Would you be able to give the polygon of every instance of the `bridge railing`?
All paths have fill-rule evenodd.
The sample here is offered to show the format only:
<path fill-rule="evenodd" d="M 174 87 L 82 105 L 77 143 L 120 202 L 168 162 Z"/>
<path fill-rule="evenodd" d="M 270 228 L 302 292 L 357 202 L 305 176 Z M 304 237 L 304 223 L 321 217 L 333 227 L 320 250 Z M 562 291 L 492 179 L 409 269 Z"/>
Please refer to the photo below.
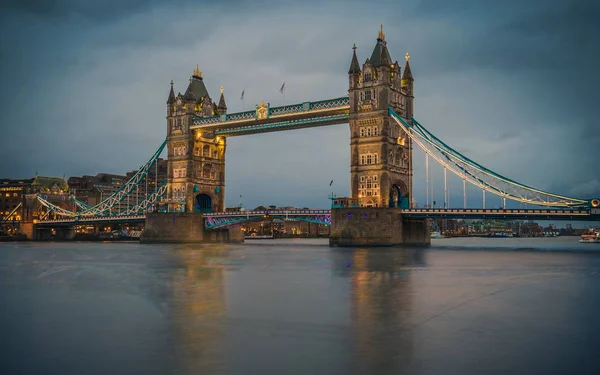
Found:
<path fill-rule="evenodd" d="M 320 111 L 326 109 L 330 109 L 343 108 L 349 106 L 349 98 L 348 96 L 312 102 L 297 103 L 289 105 L 274 107 L 269 107 L 268 117 L 307 112 L 314 111 Z M 256 111 L 245 111 L 243 112 L 224 114 L 219 116 L 203 117 L 195 117 L 193 121 L 193 126 L 215 125 L 224 123 L 257 119 Z"/>
<path fill-rule="evenodd" d="M 331 214 L 331 210 L 266 210 L 264 211 L 237 211 L 225 212 L 205 213 L 204 216 L 207 217 L 216 217 L 239 216 L 253 216 L 292 215 L 326 215 Z"/>

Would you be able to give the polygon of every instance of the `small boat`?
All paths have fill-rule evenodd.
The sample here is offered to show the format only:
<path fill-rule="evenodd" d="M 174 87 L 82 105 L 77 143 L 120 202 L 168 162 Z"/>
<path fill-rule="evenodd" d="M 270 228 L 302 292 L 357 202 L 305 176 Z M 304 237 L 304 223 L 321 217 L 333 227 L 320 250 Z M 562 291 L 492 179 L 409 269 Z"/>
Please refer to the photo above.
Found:
<path fill-rule="evenodd" d="M 590 228 L 588 232 L 588 233 L 582 235 L 580 240 L 578 241 L 581 243 L 600 243 L 600 228 Z"/>

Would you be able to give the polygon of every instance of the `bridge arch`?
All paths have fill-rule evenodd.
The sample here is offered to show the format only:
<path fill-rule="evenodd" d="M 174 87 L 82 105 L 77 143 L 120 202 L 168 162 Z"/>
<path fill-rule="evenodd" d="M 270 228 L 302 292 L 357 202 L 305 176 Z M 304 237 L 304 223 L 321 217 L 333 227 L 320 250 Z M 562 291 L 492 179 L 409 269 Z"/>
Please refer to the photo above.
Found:
<path fill-rule="evenodd" d="M 206 193 L 202 192 L 202 193 L 197 194 L 194 199 L 194 212 L 202 212 L 206 213 L 209 212 L 213 212 L 213 201 L 214 201 L 212 196 Z"/>
<path fill-rule="evenodd" d="M 389 194 L 389 207 L 394 208 L 410 208 L 410 198 L 408 189 L 406 185 L 403 181 L 398 181 L 390 185 Z"/>

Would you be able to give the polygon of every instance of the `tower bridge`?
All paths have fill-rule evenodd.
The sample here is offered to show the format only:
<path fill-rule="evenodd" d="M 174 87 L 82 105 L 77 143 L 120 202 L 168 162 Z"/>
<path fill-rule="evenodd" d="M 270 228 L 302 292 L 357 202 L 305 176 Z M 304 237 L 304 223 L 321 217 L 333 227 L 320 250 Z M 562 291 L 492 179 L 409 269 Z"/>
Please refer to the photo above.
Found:
<path fill-rule="evenodd" d="M 48 210 L 62 217 L 62 224 L 83 220 L 108 221 L 145 217 L 148 237 L 193 240 L 203 240 L 202 234 L 195 235 L 189 232 L 231 229 L 244 220 L 253 220 L 264 216 L 266 212 L 225 213 L 225 168 L 226 142 L 228 137 L 348 123 L 350 130 L 350 177 L 351 197 L 339 200 L 341 206 L 316 213 L 294 211 L 291 217 L 297 220 L 309 220 L 332 225 L 332 244 L 348 245 L 369 244 L 429 243 L 427 219 L 441 217 L 484 218 L 567 218 L 571 220 L 598 220 L 599 200 L 568 197 L 543 191 L 507 178 L 484 167 L 450 147 L 418 122 L 414 116 L 414 81 L 408 52 L 401 63 L 391 58 L 384 33 L 381 28 L 371 54 L 361 65 L 354 45 L 348 73 L 348 95 L 330 99 L 273 107 L 263 101 L 250 111 L 228 114 L 224 90 L 221 86 L 218 104 L 209 94 L 198 66 L 194 69 L 184 94 L 176 94 L 172 80 L 166 104 L 166 139 L 159 149 L 131 180 L 113 195 L 92 208 L 73 200 L 79 211 L 70 211 L 37 197 Z M 444 208 L 447 202 L 446 175 L 448 170 L 463 181 L 464 199 L 462 208 L 434 209 L 413 207 L 413 148 L 415 144 L 426 152 L 426 167 L 430 159 L 444 166 Z M 113 207 L 130 195 L 156 161 L 164 147 L 168 153 L 168 181 L 149 196 L 116 214 L 110 214 Z M 506 199 L 541 209 L 517 210 L 491 210 L 485 208 L 486 193 L 501 197 L 506 209 Z M 482 190 L 482 207 L 477 209 L 466 207 L 466 186 L 467 182 Z M 173 216 L 171 220 L 161 220 L 159 210 Z M 269 215 L 286 215 L 290 219 L 290 212 L 270 212 Z M 187 233 L 182 237 L 181 228 L 187 227 Z M 43 225 L 53 224 L 46 220 Z"/>

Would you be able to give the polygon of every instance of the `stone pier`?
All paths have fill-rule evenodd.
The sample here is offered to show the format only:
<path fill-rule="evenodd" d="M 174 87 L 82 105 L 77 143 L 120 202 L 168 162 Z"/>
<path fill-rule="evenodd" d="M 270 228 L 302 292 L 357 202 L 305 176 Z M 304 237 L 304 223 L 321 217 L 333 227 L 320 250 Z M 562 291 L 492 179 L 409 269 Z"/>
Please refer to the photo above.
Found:
<path fill-rule="evenodd" d="M 206 230 L 204 227 L 204 218 L 202 213 L 149 213 L 146 218 L 145 227 L 140 239 L 140 243 L 204 243 L 227 242 L 244 242 L 244 236 L 239 227 L 234 227 L 218 230 Z"/>
<path fill-rule="evenodd" d="M 427 219 L 416 219 L 402 218 L 401 209 L 395 208 L 333 208 L 332 213 L 332 222 L 330 240 L 330 246 L 351 247 L 362 246 L 366 247 L 408 245 L 415 246 L 430 246 L 430 234 L 429 223 Z"/>

